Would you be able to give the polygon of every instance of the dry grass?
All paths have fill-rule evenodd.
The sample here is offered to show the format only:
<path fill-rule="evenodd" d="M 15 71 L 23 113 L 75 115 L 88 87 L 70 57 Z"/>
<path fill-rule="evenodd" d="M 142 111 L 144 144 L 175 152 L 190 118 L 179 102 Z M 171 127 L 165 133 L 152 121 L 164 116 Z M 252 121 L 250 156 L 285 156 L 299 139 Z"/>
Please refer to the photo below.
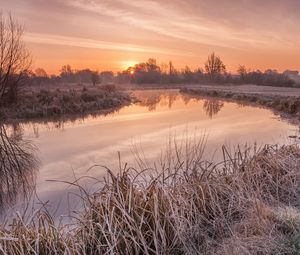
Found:
<path fill-rule="evenodd" d="M 3 226 L 0 232 L 0 250 L 5 254 L 168 254 L 300 254 L 300 215 L 299 211 L 300 187 L 300 148 L 296 145 L 282 146 L 267 146 L 259 150 L 236 151 L 233 155 L 223 148 L 224 162 L 215 165 L 203 159 L 203 146 L 206 141 L 202 140 L 196 143 L 190 141 L 183 144 L 174 143 L 170 145 L 165 156 L 152 167 L 139 162 L 143 171 L 126 166 L 120 168 L 119 174 L 115 175 L 108 168 L 108 175 L 97 194 L 83 196 L 85 208 L 72 226 L 72 231 L 65 230 L 71 226 L 54 226 L 53 220 L 46 213 L 38 212 L 28 223 L 20 218 L 14 220 L 10 226 Z"/>

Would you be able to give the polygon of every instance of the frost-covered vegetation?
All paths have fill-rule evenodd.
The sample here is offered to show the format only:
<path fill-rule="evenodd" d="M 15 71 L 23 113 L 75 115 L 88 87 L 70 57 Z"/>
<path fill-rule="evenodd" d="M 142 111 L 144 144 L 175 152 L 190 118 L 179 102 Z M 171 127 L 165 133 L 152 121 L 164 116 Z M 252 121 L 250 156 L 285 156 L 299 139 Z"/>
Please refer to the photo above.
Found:
<path fill-rule="evenodd" d="M 110 110 L 112 111 L 119 107 L 129 104 L 131 101 L 131 97 L 126 93 L 119 90 L 114 85 L 105 85 L 101 86 L 88 88 L 84 87 L 73 89 L 41 89 L 35 88 L 29 89 L 25 89 L 21 96 L 17 102 L 8 106 L 0 107 L 0 117 L 7 119 L 17 119 L 40 118 L 52 118 L 59 117 L 70 114 L 82 115 L 106 110 Z"/>

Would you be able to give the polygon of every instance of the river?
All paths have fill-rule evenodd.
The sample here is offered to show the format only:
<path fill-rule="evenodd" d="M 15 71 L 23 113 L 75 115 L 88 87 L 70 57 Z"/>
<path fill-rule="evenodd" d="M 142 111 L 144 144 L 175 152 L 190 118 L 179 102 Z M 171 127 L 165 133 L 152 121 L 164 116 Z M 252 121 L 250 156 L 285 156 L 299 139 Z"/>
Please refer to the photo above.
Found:
<path fill-rule="evenodd" d="M 68 214 L 79 205 L 78 189 L 65 183 L 80 179 L 79 183 L 91 192 L 94 188 L 95 180 L 83 176 L 89 176 L 101 179 L 106 173 L 106 169 L 99 165 L 105 165 L 115 172 L 119 172 L 119 154 L 122 166 L 126 163 L 133 166 L 137 166 L 137 150 L 144 161 L 151 165 L 164 151 L 169 140 L 175 137 L 182 139 L 190 138 L 195 140 L 204 135 L 207 139 L 205 153 L 206 159 L 221 160 L 220 148 L 224 144 L 230 148 L 240 145 L 250 145 L 279 144 L 290 142 L 289 136 L 298 134 L 298 127 L 282 120 L 270 110 L 212 99 L 193 99 L 186 95 L 182 95 L 176 90 L 145 90 L 133 92 L 140 102 L 127 106 L 112 114 L 87 117 L 73 121 L 41 123 L 33 122 L 21 124 L 23 138 L 31 140 L 38 149 L 37 156 L 41 162 L 39 170 L 36 176 L 36 193 L 39 200 L 47 203 L 47 208 L 55 217 Z"/>

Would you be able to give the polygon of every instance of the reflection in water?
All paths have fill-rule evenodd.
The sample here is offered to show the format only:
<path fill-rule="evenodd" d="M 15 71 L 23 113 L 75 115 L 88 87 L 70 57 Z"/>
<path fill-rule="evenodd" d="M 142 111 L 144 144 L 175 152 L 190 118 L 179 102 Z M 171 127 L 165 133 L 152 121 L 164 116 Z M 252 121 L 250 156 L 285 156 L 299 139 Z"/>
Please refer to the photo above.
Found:
<path fill-rule="evenodd" d="M 203 108 L 205 110 L 207 117 L 208 115 L 211 120 L 213 116 L 218 114 L 219 111 L 224 107 L 224 103 L 218 100 L 219 99 L 209 98 L 211 99 L 207 99 L 204 101 Z"/>
<path fill-rule="evenodd" d="M 156 110 L 158 105 L 162 106 L 163 107 L 167 106 L 170 110 L 171 109 L 175 101 L 179 99 L 183 100 L 183 101 L 186 105 L 190 102 L 191 98 L 190 96 L 184 94 L 180 94 L 172 92 L 172 91 L 168 93 L 159 91 L 155 91 L 150 94 L 140 92 L 136 92 L 135 95 L 139 100 L 139 105 L 142 106 L 147 107 L 149 111 L 154 111 Z M 194 98 L 193 100 L 199 101 L 203 101 L 204 99 L 203 108 L 206 114 L 210 119 L 215 115 L 224 107 L 224 103 L 223 102 L 219 100 L 214 98 L 205 99 L 198 97 L 200 98 Z"/>
<path fill-rule="evenodd" d="M 38 162 L 34 154 L 36 148 L 28 141 L 23 140 L 22 131 L 19 125 L 14 125 L 9 128 L 0 124 L 0 177 L 0 208 L 1 210 L 10 205 L 14 204 L 19 199 L 28 198 L 30 194 L 34 191 L 36 175 L 36 172 L 38 168 Z"/>
<path fill-rule="evenodd" d="M 151 91 L 151 94 L 145 93 L 141 92 L 135 92 L 135 96 L 137 97 L 139 101 L 139 105 L 147 107 L 149 111 L 155 111 L 158 105 L 163 106 L 168 106 L 169 109 L 171 109 L 173 104 L 180 95 L 178 95 L 178 93 L 171 92 L 167 93 L 166 92 L 164 93 L 160 91 Z"/>

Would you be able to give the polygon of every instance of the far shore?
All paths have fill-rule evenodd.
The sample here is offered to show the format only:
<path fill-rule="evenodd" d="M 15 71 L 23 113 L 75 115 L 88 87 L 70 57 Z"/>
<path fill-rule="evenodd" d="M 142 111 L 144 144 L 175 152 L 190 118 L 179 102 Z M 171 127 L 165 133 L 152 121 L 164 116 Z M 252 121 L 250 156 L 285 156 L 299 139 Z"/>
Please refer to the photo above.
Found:
<path fill-rule="evenodd" d="M 217 84 L 204 84 L 206 85 L 200 84 L 141 84 L 143 85 L 136 84 L 120 85 L 125 89 L 135 90 L 152 89 L 182 89 L 186 88 L 191 89 L 207 89 L 219 91 L 224 91 L 237 92 L 253 94 L 270 95 L 290 96 L 293 97 L 300 97 L 300 88 L 294 87 L 285 87 L 265 86 L 249 84 L 238 85 L 234 84 L 219 85 Z"/>
<path fill-rule="evenodd" d="M 40 122 L 70 120 L 86 117 L 90 115 L 104 115 L 114 112 L 124 106 L 129 105 L 137 100 L 130 93 L 137 90 L 163 90 L 174 89 L 187 94 L 193 97 L 216 97 L 228 101 L 232 101 L 270 108 L 276 113 L 294 122 L 300 122 L 300 88 L 264 86 L 260 86 L 248 84 L 244 85 L 236 85 L 232 84 L 222 85 L 207 84 L 209 85 L 191 84 L 103 84 L 93 86 L 90 84 L 51 84 L 53 85 L 29 86 L 24 88 L 17 104 L 9 107 L 4 106 L 0 107 L 0 118 L 2 122 L 10 122 L 8 123 L 35 121 Z"/>
<path fill-rule="evenodd" d="M 201 86 L 197 88 L 184 88 L 179 91 L 183 93 L 187 94 L 193 97 L 210 97 L 219 98 L 220 100 L 236 102 L 244 104 L 253 105 L 264 107 L 273 110 L 276 114 L 280 114 L 281 117 L 285 118 L 294 123 L 300 123 L 300 89 L 296 88 L 272 87 L 266 86 L 244 85 L 240 85 L 238 86 Z"/>

